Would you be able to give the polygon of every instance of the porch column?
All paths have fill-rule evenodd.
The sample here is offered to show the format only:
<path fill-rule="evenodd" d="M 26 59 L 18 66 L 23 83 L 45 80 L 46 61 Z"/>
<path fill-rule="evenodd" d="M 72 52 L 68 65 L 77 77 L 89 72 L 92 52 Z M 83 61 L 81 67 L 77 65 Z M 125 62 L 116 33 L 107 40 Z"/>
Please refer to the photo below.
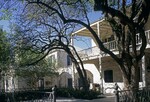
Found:
<path fill-rule="evenodd" d="M 6 93 L 8 90 L 8 79 L 7 81 L 8 77 L 7 79 L 5 74 L 4 79 L 4 88 Z"/>
<path fill-rule="evenodd" d="M 146 65 L 145 60 L 146 62 L 145 57 L 144 55 L 142 58 L 142 87 L 146 87 Z"/>
<path fill-rule="evenodd" d="M 75 73 L 74 64 L 72 62 L 72 87 L 75 88 Z"/>
<path fill-rule="evenodd" d="M 71 66 L 72 70 L 71 68 L 72 72 L 72 87 L 75 88 L 75 73 L 74 64 L 73 62 Z M 73 35 L 71 37 L 71 45 L 74 46 Z"/>
<path fill-rule="evenodd" d="M 102 61 L 101 61 L 101 53 L 99 54 L 99 74 L 100 74 L 100 84 L 102 84 L 100 85 L 101 86 L 101 93 L 103 93 L 104 92 L 104 89 L 103 88 L 104 86 L 103 86 L 103 77 L 102 77 Z M 101 52 L 101 51 L 100 51 Z"/>
<path fill-rule="evenodd" d="M 99 69 L 100 79 L 101 93 L 105 92 L 104 91 L 103 87 L 103 83 L 102 70 L 102 60 L 101 62 L 102 54 L 100 48 L 98 46 L 99 50 Z M 98 21 L 97 26 L 97 31 L 99 39 L 101 39 L 100 34 L 100 27 L 99 29 L 100 26 Z"/>

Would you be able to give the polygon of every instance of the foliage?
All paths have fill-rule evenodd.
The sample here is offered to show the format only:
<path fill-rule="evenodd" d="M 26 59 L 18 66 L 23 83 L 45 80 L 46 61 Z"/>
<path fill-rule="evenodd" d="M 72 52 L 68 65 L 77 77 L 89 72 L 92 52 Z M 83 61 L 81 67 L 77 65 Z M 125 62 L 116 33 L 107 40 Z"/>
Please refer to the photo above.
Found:
<path fill-rule="evenodd" d="M 59 97 L 66 97 L 71 98 L 69 97 L 73 98 L 72 97 L 80 99 L 90 99 L 88 100 L 94 99 L 99 97 L 97 96 L 101 94 L 100 93 L 95 91 L 88 91 L 88 93 L 85 91 L 81 90 L 77 90 L 70 88 L 72 89 L 68 88 L 58 88 L 56 91 L 56 98 Z M 16 101 L 23 101 L 28 100 L 39 99 L 43 98 L 43 92 L 51 92 L 51 89 L 45 89 L 47 90 L 43 90 L 42 93 L 42 95 L 39 90 L 35 90 L 23 91 L 16 91 L 14 94 L 15 100 Z M 12 98 L 12 94 L 14 93 L 9 93 L 5 94 L 4 93 L 0 95 L 1 99 L 5 100 L 9 97 Z"/>
<path fill-rule="evenodd" d="M 41 76 L 41 77 L 45 75 L 43 74 L 47 75 L 52 73 L 55 72 L 56 67 L 56 63 L 54 62 L 52 63 L 48 60 L 52 60 L 48 58 L 45 58 L 45 56 L 43 52 L 41 53 L 39 49 L 36 47 L 40 47 L 40 45 L 33 45 L 38 42 L 31 41 L 30 35 L 25 35 L 26 32 L 23 32 L 20 26 L 19 28 L 19 25 L 15 25 L 13 29 L 14 29 L 15 33 L 12 38 L 13 38 L 14 47 L 15 51 L 16 59 L 17 66 L 24 72 L 25 71 L 31 71 L 30 74 L 32 73 L 35 74 L 35 72 L 39 73 L 35 76 Z M 35 33 L 35 36 L 33 34 L 33 38 L 37 35 Z M 38 59 L 41 58 L 41 60 L 37 61 L 37 59 Z M 38 62 L 35 62 L 36 61 Z M 33 63 L 34 62 L 36 63 Z"/>
<path fill-rule="evenodd" d="M 14 17 L 13 16 L 17 9 L 15 8 L 18 7 L 19 7 L 18 3 L 19 5 L 18 0 L 12 0 L 14 1 L 10 0 L 1 0 L 0 7 L 0 20 L 10 20 Z"/>
<path fill-rule="evenodd" d="M 56 74 L 56 69 L 52 64 L 48 63 L 49 62 L 45 60 L 41 60 L 40 62 L 35 65 L 25 66 L 19 67 L 16 71 L 17 75 L 19 76 L 26 77 L 33 76 L 38 78 L 48 76 L 52 76 L 50 75 Z"/>
<path fill-rule="evenodd" d="M 9 42 L 7 37 L 7 33 L 1 29 L 0 30 L 0 39 L 1 37 L 0 42 L 0 55 L 1 53 L 0 62 L 3 63 L 8 63 L 6 62 L 10 61 L 10 55 L 9 57 L 10 53 L 10 42 Z"/>
<path fill-rule="evenodd" d="M 43 97 L 43 93 L 40 93 L 39 90 L 31 90 L 27 91 L 18 91 L 14 93 L 10 92 L 6 93 L 3 93 L 0 95 L 1 101 L 6 102 L 7 102 L 8 97 L 10 100 L 10 101 L 14 101 L 12 102 L 17 101 L 22 101 L 33 100 L 34 98 L 34 100 L 38 99 L 42 99 Z M 48 90 L 43 90 L 43 92 L 47 92 L 51 90 L 50 89 Z M 14 99 L 13 97 L 14 94 Z"/>
<path fill-rule="evenodd" d="M 28 81 L 28 85 L 32 87 L 33 87 L 35 86 L 36 88 L 35 83 L 37 83 L 38 80 L 40 80 L 40 78 L 44 78 L 44 77 L 48 76 L 50 77 L 59 74 L 56 72 L 56 68 L 55 63 L 50 63 L 47 59 L 39 60 L 41 61 L 33 65 L 26 65 L 27 62 L 28 64 L 29 59 L 22 59 L 24 60 L 20 62 L 22 63 L 24 62 L 26 63 L 22 65 L 24 66 L 18 66 L 18 68 L 16 68 L 15 75 L 19 77 L 20 78 L 25 78 L 29 79 Z M 26 56 L 30 58 L 32 59 L 32 57 L 29 57 L 30 56 L 34 54 L 34 53 L 31 54 L 29 56 L 27 55 L 24 54 L 24 56 Z"/>
<path fill-rule="evenodd" d="M 34 87 L 38 80 L 40 80 L 40 78 L 44 78 L 46 76 L 51 76 L 59 74 L 56 72 L 57 68 L 56 64 L 55 62 L 51 63 L 50 58 L 45 58 L 45 57 L 44 53 L 39 52 L 39 51 L 35 46 L 31 46 L 35 43 L 33 42 L 27 37 L 29 36 L 24 36 L 24 32 L 21 31 L 21 27 L 17 26 L 19 25 L 14 25 L 13 30 L 14 28 L 15 33 L 12 38 L 13 38 L 13 41 L 15 53 L 15 60 L 16 66 L 15 75 L 19 77 L 20 78 L 27 78 L 28 80 L 28 85 L 32 87 Z M 41 59 L 38 61 L 36 60 Z M 34 49 L 35 48 L 37 49 Z"/>
<path fill-rule="evenodd" d="M 4 72 L 2 73 L 4 74 L 10 66 L 11 60 L 12 59 L 11 50 L 10 43 L 6 32 L 1 29 L 0 30 L 0 66 L 1 64 L 0 68 L 0 72 Z"/>
<path fill-rule="evenodd" d="M 90 90 L 88 92 L 83 90 L 81 90 L 70 88 L 58 88 L 57 87 L 56 92 L 57 97 L 71 97 L 81 99 L 94 99 L 99 97 L 97 96 L 101 94 L 100 93 L 96 91 Z"/>
<path fill-rule="evenodd" d="M 56 98 L 59 97 L 64 97 L 73 98 L 82 99 L 86 99 L 90 100 L 98 98 L 99 94 L 100 95 L 102 94 L 96 91 L 90 90 L 88 92 L 83 90 L 79 90 L 71 88 L 57 88 L 56 91 Z M 43 95 L 40 93 L 41 89 L 40 91 L 38 90 L 31 90 L 27 91 L 23 90 L 25 91 L 16 91 L 14 94 L 15 100 L 18 101 L 22 101 L 34 99 L 41 99 Z M 12 93 L 8 93 L 6 94 L 3 93 L 0 95 L 1 99 L 5 100 L 7 97 L 12 97 Z M 45 92 L 50 92 L 52 91 L 51 88 L 49 89 L 42 90 L 42 93 Z"/>

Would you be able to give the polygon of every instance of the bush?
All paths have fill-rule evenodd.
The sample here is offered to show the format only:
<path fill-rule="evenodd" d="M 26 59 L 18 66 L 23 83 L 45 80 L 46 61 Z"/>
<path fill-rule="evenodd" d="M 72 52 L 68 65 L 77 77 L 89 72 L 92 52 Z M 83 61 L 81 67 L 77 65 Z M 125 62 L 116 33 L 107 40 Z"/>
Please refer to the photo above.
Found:
<path fill-rule="evenodd" d="M 57 88 L 56 91 L 56 97 L 72 97 L 72 92 L 73 94 L 74 89 L 70 88 Z"/>
<path fill-rule="evenodd" d="M 97 97 L 100 93 L 96 91 L 91 91 L 93 90 L 87 91 L 79 90 L 71 88 L 58 88 L 56 91 L 56 95 L 60 97 L 72 97 L 82 99 L 93 99 L 97 98 Z"/>
<path fill-rule="evenodd" d="M 100 94 L 98 92 L 94 91 L 90 91 L 86 92 L 88 91 L 79 90 L 75 90 L 74 95 L 75 98 L 88 99 L 93 99 L 98 98 L 96 97 Z"/>
<path fill-rule="evenodd" d="M 6 97 L 6 96 L 3 92 L 1 95 L 0 93 L 0 98 L 1 102 L 7 102 Z"/>
<path fill-rule="evenodd" d="M 93 99 L 97 98 L 97 96 L 101 93 L 94 91 L 87 91 L 79 90 L 71 88 L 57 88 L 56 91 L 56 98 L 59 97 L 72 97 L 82 99 Z M 36 91 L 36 90 L 32 91 L 23 91 L 15 92 L 14 94 L 10 93 L 6 93 L 0 94 L 0 100 L 3 102 L 7 102 L 7 98 L 9 97 L 9 99 L 13 99 L 13 95 L 14 95 L 15 101 L 25 101 L 35 99 L 41 99 L 43 97 L 42 94 L 39 93 L 39 90 Z M 42 92 L 50 92 L 53 90 L 49 89 L 45 89 L 47 90 L 42 90 Z"/>
<path fill-rule="evenodd" d="M 0 102 L 2 101 L 3 102 L 7 102 L 8 97 L 10 100 L 13 100 L 13 95 L 15 100 L 15 101 L 19 102 L 17 101 L 23 101 L 35 99 L 41 99 L 43 97 L 41 93 L 39 93 L 41 90 L 40 91 L 38 90 L 31 90 L 27 91 L 18 91 L 13 93 L 9 92 L 0 94 Z M 50 89 L 43 90 L 41 91 L 44 92 L 51 92 L 51 87 Z"/>

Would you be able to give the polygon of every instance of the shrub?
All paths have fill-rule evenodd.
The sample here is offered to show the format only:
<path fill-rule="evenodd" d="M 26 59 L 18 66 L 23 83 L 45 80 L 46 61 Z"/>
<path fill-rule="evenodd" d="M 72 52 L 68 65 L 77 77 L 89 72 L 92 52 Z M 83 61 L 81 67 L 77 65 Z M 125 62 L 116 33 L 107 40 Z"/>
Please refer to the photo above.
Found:
<path fill-rule="evenodd" d="M 97 98 L 97 97 L 100 93 L 96 91 L 91 91 L 93 90 L 87 91 L 79 90 L 71 88 L 58 88 L 56 91 L 56 95 L 60 97 L 72 97 L 82 99 L 93 99 Z"/>
<path fill-rule="evenodd" d="M 97 98 L 97 96 L 101 93 L 94 91 L 87 91 L 79 90 L 71 88 L 57 88 L 56 91 L 56 98 L 59 97 L 72 97 L 82 99 L 93 99 Z M 37 91 L 35 90 L 33 91 L 22 91 L 16 92 L 12 94 L 13 93 L 6 93 L 0 94 L 0 100 L 3 102 L 7 102 L 7 101 L 8 96 L 11 100 L 14 94 L 15 101 L 25 101 L 35 99 L 41 99 L 43 97 L 41 93 L 40 94 L 38 89 Z M 51 89 L 45 89 L 47 90 L 42 90 L 42 92 L 51 92 Z"/>

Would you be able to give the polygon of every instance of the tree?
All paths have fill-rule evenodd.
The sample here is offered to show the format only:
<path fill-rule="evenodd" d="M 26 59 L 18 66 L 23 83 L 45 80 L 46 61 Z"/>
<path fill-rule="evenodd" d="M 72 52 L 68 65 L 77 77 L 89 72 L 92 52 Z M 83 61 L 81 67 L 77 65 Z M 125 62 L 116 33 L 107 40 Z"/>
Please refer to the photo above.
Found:
<path fill-rule="evenodd" d="M 37 88 L 37 82 L 45 77 L 50 77 L 54 76 L 58 74 L 56 71 L 56 69 L 54 65 L 55 63 L 54 64 L 50 63 L 47 59 L 45 59 L 41 60 L 41 61 L 34 65 L 26 66 L 26 65 L 24 66 L 20 66 L 16 69 L 15 73 L 17 77 L 22 78 L 28 79 L 27 84 L 29 86 L 32 88 Z"/>
<path fill-rule="evenodd" d="M 139 70 L 138 66 L 139 62 L 143 56 L 146 45 L 146 37 L 144 33 L 144 26 L 147 21 L 149 14 L 150 5 L 147 0 L 117 0 L 117 3 L 114 5 L 108 5 L 108 0 L 94 0 L 95 2 L 95 10 L 100 10 L 105 13 L 105 15 L 111 25 L 116 25 L 112 28 L 115 33 L 117 38 L 118 38 L 118 42 L 120 54 L 121 55 L 117 56 L 112 52 L 109 49 L 105 48 L 102 42 L 98 37 L 95 31 L 90 27 L 89 22 L 87 23 L 77 18 L 81 14 L 76 14 L 76 12 L 75 11 L 75 16 L 70 16 L 72 15 L 69 11 L 69 15 L 67 11 L 72 10 L 74 9 L 70 7 L 72 6 L 75 7 L 76 5 L 76 11 L 88 4 L 89 1 L 80 0 L 72 1 L 65 0 L 57 1 L 59 0 L 43 1 L 39 0 L 35 1 L 30 0 L 26 0 L 29 6 L 30 5 L 38 5 L 40 9 L 42 9 L 48 14 L 53 11 L 53 14 L 48 16 L 52 16 L 54 14 L 62 20 L 64 24 L 73 23 L 75 23 L 80 24 L 88 29 L 92 34 L 94 38 L 97 42 L 101 50 L 109 54 L 118 64 L 122 73 L 124 82 L 126 89 L 132 90 L 131 91 L 135 94 L 138 88 L 138 82 L 139 82 L 138 78 L 138 74 L 137 74 Z M 137 31 L 139 33 L 142 43 L 139 52 L 136 48 L 136 35 Z M 87 19 L 86 12 L 88 10 L 85 8 L 81 10 L 86 13 L 85 14 L 86 15 L 82 15 L 82 17 Z M 132 46 L 132 50 L 131 52 L 129 51 L 130 47 L 130 43 Z M 113 28 L 116 27 L 117 29 Z M 129 12 L 131 13 L 126 13 Z"/>
<path fill-rule="evenodd" d="M 14 41 L 18 41 L 18 39 L 22 39 L 19 41 L 19 45 L 21 44 L 23 48 L 20 48 L 24 51 L 19 55 L 25 56 L 27 55 L 23 52 L 28 50 L 35 53 L 39 56 L 37 56 L 32 59 L 30 56 L 27 64 L 30 65 L 32 65 L 37 63 L 46 57 L 49 53 L 51 51 L 55 49 L 62 49 L 66 51 L 71 58 L 72 60 L 72 62 L 74 62 L 77 69 L 79 73 L 79 75 L 83 82 L 83 88 L 84 90 L 88 90 L 89 88 L 88 82 L 85 73 L 86 75 L 83 65 L 83 63 L 81 67 L 74 55 L 77 55 L 78 59 L 81 61 L 80 57 L 78 56 L 76 51 L 74 47 L 70 45 L 70 37 L 66 36 L 66 33 L 65 33 L 72 25 L 68 24 L 70 25 L 61 26 L 63 24 L 56 19 L 52 21 L 55 23 L 49 24 L 49 22 L 41 22 L 38 17 L 38 21 L 37 19 L 38 15 L 30 15 L 31 12 L 27 12 L 29 13 L 25 13 L 26 14 L 30 13 L 27 15 L 27 19 L 25 16 L 23 20 L 22 17 L 21 18 L 22 21 L 19 22 L 20 26 L 15 27 L 16 29 L 14 30 L 19 33 L 17 34 L 17 32 L 15 37 L 17 39 Z M 23 28 L 24 29 L 20 29 L 22 24 Z M 31 21 L 30 17 L 33 17 Z M 56 28 L 56 26 L 60 26 L 59 27 Z M 45 30 L 38 29 L 41 28 Z M 83 73 L 81 70 L 82 67 Z M 19 50 L 18 50 L 19 52 L 21 51 Z M 72 51 L 73 49 L 74 53 Z M 36 12 L 38 11 L 33 11 Z M 44 20 L 43 17 L 42 19 Z M 25 24 L 27 23 L 28 25 Z M 30 55 L 29 53 L 28 56 Z M 45 16 L 44 14 L 43 16 Z M 47 20 L 46 18 L 45 20 Z M 38 22 L 38 26 L 37 24 Z M 29 25 L 29 29 L 28 27 Z"/>
<path fill-rule="evenodd" d="M 13 73 L 9 71 L 12 69 L 11 64 L 12 60 L 11 47 L 11 43 L 9 41 L 8 37 L 8 33 L 5 32 L 7 31 L 4 31 L 1 27 L 0 30 L 0 78 L 2 86 L 1 88 L 5 89 L 4 88 L 5 84 L 4 77 L 7 76 L 8 76 L 8 77 L 12 75 Z"/>
<path fill-rule="evenodd" d="M 0 20 L 10 20 L 12 17 L 15 10 L 16 12 L 16 6 L 18 6 L 18 2 L 17 4 L 18 0 L 12 0 L 14 1 L 8 0 L 1 0 L 0 7 Z"/>
<path fill-rule="evenodd" d="M 11 57 L 10 46 L 10 42 L 8 41 L 7 34 L 4 30 L 3 32 L 3 29 L 0 29 L 0 56 L 1 54 L 0 59 L 0 63 L 1 67 L 0 68 L 0 72 L 4 72 L 3 71 L 5 72 L 8 68 L 11 62 Z"/>
<path fill-rule="evenodd" d="M 24 35 L 23 37 L 20 29 L 21 29 L 20 27 L 16 25 L 14 28 L 15 33 L 12 38 L 13 39 L 15 55 L 15 62 L 16 64 L 15 75 L 18 77 L 30 79 L 28 83 L 28 85 L 32 87 L 32 88 L 36 88 L 36 84 L 40 79 L 45 77 L 46 76 L 51 76 L 59 74 L 56 71 L 57 67 L 55 62 L 53 63 L 51 63 L 49 57 L 48 59 L 44 57 L 43 58 L 44 54 L 39 52 L 40 51 L 36 49 L 32 49 L 35 47 L 30 45 L 34 44 L 30 41 L 29 40 L 26 36 L 26 39 Z M 41 59 L 37 61 L 40 57 Z"/>
<path fill-rule="evenodd" d="M 51 51 L 55 49 L 61 49 L 65 50 L 75 64 L 77 70 L 81 79 L 82 79 L 84 86 L 83 84 L 83 89 L 86 90 L 90 89 L 89 88 L 88 83 L 86 76 L 86 75 L 82 62 L 75 49 L 73 46 L 69 45 L 70 43 L 71 36 L 67 36 L 66 33 L 67 32 L 73 32 L 71 31 L 73 30 L 69 31 L 74 25 L 70 24 L 63 25 L 63 23 L 56 17 L 52 17 L 52 20 L 47 18 L 47 15 L 41 10 L 37 9 L 37 7 L 35 7 L 34 10 L 25 12 L 22 14 L 21 19 L 17 19 L 18 21 L 19 26 L 15 27 L 16 28 L 15 31 L 18 32 L 17 36 L 15 36 L 16 40 L 19 39 L 21 39 L 21 41 L 19 41 L 23 47 L 22 49 L 26 51 L 27 50 L 29 50 L 38 54 L 41 55 L 42 52 L 42 56 L 35 57 L 35 59 L 30 59 L 29 63 L 28 64 L 30 65 L 38 63 L 38 62 L 46 57 L 49 53 Z M 75 56 L 74 56 L 75 54 L 80 61 L 82 66 L 79 65 Z M 28 11 L 29 10 L 32 8 L 28 7 Z M 40 14 L 36 13 L 38 12 L 42 12 Z M 25 55 L 24 53 L 20 55 Z M 32 11 L 32 15 L 31 13 Z M 28 55 L 30 55 L 29 53 Z M 81 69 L 82 67 L 82 71 Z M 75 52 L 72 52 L 73 51 Z"/>
<path fill-rule="evenodd" d="M 150 9 L 150 5 L 148 4 L 148 0 L 124 0 L 122 1 L 116 0 L 116 4 L 112 6 L 108 5 L 108 3 L 107 1 L 103 1 L 99 2 L 100 1 L 95 0 L 95 10 L 99 10 L 103 11 L 106 15 L 106 17 L 112 28 L 112 29 L 115 33 L 118 40 L 117 39 L 118 42 L 119 56 L 113 55 L 113 53 L 109 52 L 108 52 L 111 57 L 119 64 L 123 77 L 124 84 L 126 89 L 131 90 L 132 93 L 134 97 L 131 97 L 131 99 L 135 102 L 139 101 L 135 98 L 137 96 L 135 96 L 139 87 L 139 78 L 138 74 L 140 70 L 139 69 L 139 63 L 145 53 L 146 44 L 146 38 L 144 30 L 144 26 L 146 23 L 148 19 L 150 11 L 146 11 L 146 9 Z M 142 43 L 140 47 L 140 50 L 137 49 L 137 43 L 138 39 L 136 39 L 136 35 L 138 32 Z M 105 52 L 107 51 L 101 47 L 99 48 Z"/>

